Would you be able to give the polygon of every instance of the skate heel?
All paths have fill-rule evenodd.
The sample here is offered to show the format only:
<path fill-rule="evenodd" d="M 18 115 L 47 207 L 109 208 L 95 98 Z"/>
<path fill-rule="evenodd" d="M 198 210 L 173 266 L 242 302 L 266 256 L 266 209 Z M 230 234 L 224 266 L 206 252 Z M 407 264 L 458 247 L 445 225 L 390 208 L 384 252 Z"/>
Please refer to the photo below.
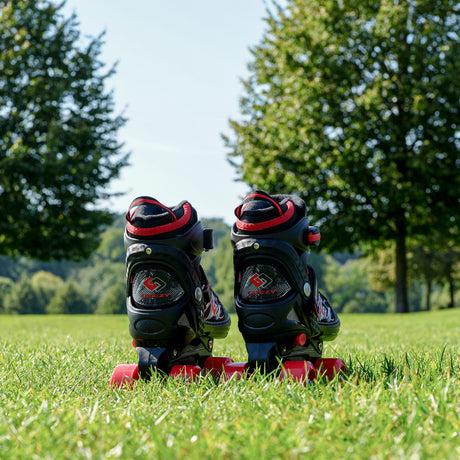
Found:
<path fill-rule="evenodd" d="M 269 372 L 275 369 L 279 366 L 279 361 L 276 359 L 279 355 L 276 342 L 266 342 L 262 343 L 246 343 L 246 347 L 248 354 L 248 360 L 247 367 L 252 370 L 260 369 L 264 372 Z"/>

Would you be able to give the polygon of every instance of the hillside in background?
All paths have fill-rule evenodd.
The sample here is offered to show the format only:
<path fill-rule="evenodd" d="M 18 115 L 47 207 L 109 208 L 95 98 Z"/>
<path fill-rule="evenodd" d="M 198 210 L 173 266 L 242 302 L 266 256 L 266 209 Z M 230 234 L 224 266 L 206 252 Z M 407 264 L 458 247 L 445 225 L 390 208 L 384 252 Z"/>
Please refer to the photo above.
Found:
<path fill-rule="evenodd" d="M 125 251 L 123 243 L 124 216 L 120 215 L 115 218 L 112 226 L 103 233 L 99 247 L 89 259 L 79 263 L 67 261 L 53 262 L 41 262 L 22 257 L 15 259 L 0 256 L 0 312 L 14 314 L 75 313 L 125 314 Z M 328 297 L 337 312 L 371 312 L 380 313 L 393 311 L 394 295 L 390 281 L 386 282 L 391 268 L 391 258 L 378 260 L 355 256 L 345 253 L 331 255 L 314 251 L 310 256 L 310 262 L 317 272 L 320 288 Z M 228 310 L 234 312 L 233 295 L 233 260 L 229 226 L 221 219 L 202 219 L 203 227 L 213 229 L 214 239 L 214 249 L 203 254 L 202 263 L 212 287 Z M 426 285 L 421 278 L 414 278 L 410 289 L 411 311 L 426 310 Z M 431 287 L 430 304 L 433 309 L 445 307 L 449 304 L 449 294 L 447 284 L 436 284 Z"/>

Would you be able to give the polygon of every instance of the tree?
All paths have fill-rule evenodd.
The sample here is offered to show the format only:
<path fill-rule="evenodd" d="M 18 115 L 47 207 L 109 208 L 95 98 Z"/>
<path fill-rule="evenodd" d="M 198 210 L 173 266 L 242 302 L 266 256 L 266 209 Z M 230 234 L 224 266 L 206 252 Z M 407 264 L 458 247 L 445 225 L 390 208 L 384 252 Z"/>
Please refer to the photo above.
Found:
<path fill-rule="evenodd" d="M 12 314 L 39 314 L 44 312 L 44 306 L 41 301 L 39 294 L 33 287 L 31 282 L 28 278 L 24 277 L 18 281 L 13 283 L 10 288 L 3 297 L 3 305 L 5 313 Z"/>
<path fill-rule="evenodd" d="M 329 255 L 328 264 L 325 270 L 325 291 L 333 307 L 337 312 L 354 313 L 382 313 L 387 311 L 388 307 L 384 293 L 375 291 L 368 279 L 367 272 L 361 261 L 362 260 L 350 259 L 343 264 L 336 263 Z"/>
<path fill-rule="evenodd" d="M 111 180 L 118 176 L 121 168 L 127 164 L 128 155 L 122 152 L 123 146 L 117 142 L 117 131 L 127 122 L 123 116 L 114 114 L 113 94 L 105 88 L 107 79 L 115 73 L 115 67 L 106 70 L 100 58 L 103 35 L 91 39 L 85 48 L 81 43 L 75 13 L 66 19 L 61 13 L 64 2 L 57 6 L 49 0 L 0 1 L 0 156 L 0 206 L 2 213 L 0 224 L 0 253 L 12 255 L 20 254 L 43 260 L 82 258 L 87 257 L 97 246 L 102 227 L 111 222 L 110 212 L 94 209 L 97 202 L 110 196 L 106 189 Z"/>
<path fill-rule="evenodd" d="M 109 228 L 103 233 L 101 237 L 101 241 L 96 253 L 99 256 L 103 259 L 109 260 L 115 262 L 125 262 L 126 251 L 124 245 L 123 234 L 124 236 L 124 230 L 116 228 Z"/>
<path fill-rule="evenodd" d="M 120 285 L 125 287 L 126 268 L 124 263 L 116 262 L 112 262 L 108 260 L 96 261 L 93 265 L 87 267 L 83 270 L 80 270 L 77 275 L 77 280 L 81 288 L 85 295 L 90 307 L 91 312 L 95 310 L 99 301 L 104 298 L 114 285 Z"/>
<path fill-rule="evenodd" d="M 40 306 L 37 310 L 41 313 L 45 312 L 46 307 L 52 298 L 55 294 L 57 290 L 63 286 L 64 282 L 60 277 L 55 275 L 51 273 L 40 270 L 33 275 L 30 279 L 30 282 L 33 290 L 36 292 L 37 296 L 40 301 Z"/>
<path fill-rule="evenodd" d="M 460 255 L 458 245 L 457 247 L 451 246 L 447 246 L 443 252 L 437 255 L 439 266 L 440 264 L 440 273 L 442 278 L 446 280 L 448 286 L 449 294 L 449 302 L 448 307 L 453 308 L 455 307 L 455 285 L 458 281 L 460 277 L 459 275 L 460 271 Z"/>
<path fill-rule="evenodd" d="M 440 281 L 442 277 L 440 263 L 440 253 L 435 250 L 433 250 L 422 245 L 417 245 L 410 249 L 409 258 L 411 267 L 414 272 L 415 276 L 419 278 L 425 285 L 425 310 L 431 310 L 431 298 L 433 285 L 436 281 Z"/>
<path fill-rule="evenodd" d="M 0 292 L 2 293 L 0 296 L 0 313 L 4 313 L 4 298 L 12 289 L 14 284 L 12 280 L 11 279 L 6 277 L 0 276 Z"/>
<path fill-rule="evenodd" d="M 102 297 L 99 301 L 95 310 L 95 314 L 125 314 L 127 310 L 126 309 L 126 286 L 123 282 L 118 284 L 114 284 L 107 292 L 106 295 Z"/>
<path fill-rule="evenodd" d="M 440 229 L 452 240 L 458 240 L 460 168 L 459 156 L 459 124 L 460 73 L 459 46 L 460 24 L 457 1 L 451 0 L 408 0 L 337 1 L 287 0 L 285 8 L 277 7 L 267 18 L 268 27 L 260 44 L 252 49 L 253 60 L 249 67 L 251 74 L 244 83 L 245 95 L 241 101 L 242 121 L 230 121 L 234 137 L 223 136 L 229 151 L 229 159 L 235 166 L 244 182 L 270 192 L 297 192 L 306 202 L 313 220 L 323 225 L 324 239 L 331 250 L 350 250 L 368 242 L 378 248 L 390 241 L 395 242 L 396 282 L 396 312 L 408 312 L 406 242 L 408 237 L 429 235 L 434 228 Z"/>
<path fill-rule="evenodd" d="M 86 296 L 75 281 L 76 280 L 69 280 L 57 290 L 55 294 L 50 301 L 45 311 L 50 314 L 81 314 L 92 313 Z"/>

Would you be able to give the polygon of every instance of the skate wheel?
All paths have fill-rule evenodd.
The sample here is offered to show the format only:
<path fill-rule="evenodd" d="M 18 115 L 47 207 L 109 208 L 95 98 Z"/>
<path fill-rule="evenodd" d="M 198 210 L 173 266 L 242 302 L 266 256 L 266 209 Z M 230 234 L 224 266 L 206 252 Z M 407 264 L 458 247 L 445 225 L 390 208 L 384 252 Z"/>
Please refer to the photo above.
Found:
<path fill-rule="evenodd" d="M 287 361 L 282 364 L 280 379 L 285 380 L 299 382 L 306 382 L 315 380 L 316 376 L 316 369 L 310 361 Z"/>
<path fill-rule="evenodd" d="M 226 381 L 232 378 L 240 379 L 244 375 L 247 370 L 248 366 L 248 362 L 230 362 L 224 366 L 223 372 L 221 374 L 221 378 Z"/>
<path fill-rule="evenodd" d="M 181 378 L 187 380 L 195 381 L 197 377 L 201 372 L 201 367 L 196 365 L 176 365 L 172 367 L 169 376 L 175 378 Z"/>
<path fill-rule="evenodd" d="M 327 380 L 331 380 L 338 374 L 346 373 L 346 368 L 345 364 L 343 360 L 339 358 L 320 358 L 316 361 L 315 366 L 318 372 L 318 375 L 324 376 Z"/>
<path fill-rule="evenodd" d="M 234 362 L 230 357 L 214 357 L 212 356 L 207 358 L 203 367 L 203 371 L 211 373 L 215 377 L 219 377 L 223 372 L 226 366 Z"/>
<path fill-rule="evenodd" d="M 131 388 L 138 379 L 139 381 L 138 365 L 132 364 L 124 364 L 116 366 L 114 370 L 110 382 L 110 386 L 117 388 Z"/>

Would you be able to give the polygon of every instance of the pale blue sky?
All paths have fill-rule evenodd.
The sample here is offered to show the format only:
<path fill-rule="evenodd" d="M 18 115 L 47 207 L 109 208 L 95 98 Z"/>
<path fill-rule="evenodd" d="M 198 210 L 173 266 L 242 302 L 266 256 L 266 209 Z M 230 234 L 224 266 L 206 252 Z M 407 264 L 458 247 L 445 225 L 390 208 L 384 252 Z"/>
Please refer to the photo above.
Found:
<path fill-rule="evenodd" d="M 247 185 L 235 182 L 236 173 L 226 160 L 226 149 L 220 136 L 222 132 L 229 135 L 228 118 L 240 118 L 239 99 L 244 92 L 238 78 L 248 76 L 247 64 L 251 59 L 248 47 L 260 43 L 265 25 L 265 2 L 261 0 L 140 0 L 129 2 L 117 0 L 67 0 L 65 14 L 76 11 L 83 34 L 96 35 L 105 29 L 106 35 L 101 59 L 107 63 L 119 62 L 117 74 L 111 79 L 118 111 L 125 107 L 129 122 L 120 132 L 120 139 L 131 153 L 131 166 L 123 171 L 120 179 L 113 182 L 113 190 L 128 192 L 113 202 L 113 207 L 118 211 L 125 211 L 133 198 L 139 195 L 150 195 L 168 205 L 174 205 L 185 199 L 191 202 L 201 217 L 223 217 L 227 223 L 233 222 L 233 211 L 242 195 L 248 191 Z"/>

